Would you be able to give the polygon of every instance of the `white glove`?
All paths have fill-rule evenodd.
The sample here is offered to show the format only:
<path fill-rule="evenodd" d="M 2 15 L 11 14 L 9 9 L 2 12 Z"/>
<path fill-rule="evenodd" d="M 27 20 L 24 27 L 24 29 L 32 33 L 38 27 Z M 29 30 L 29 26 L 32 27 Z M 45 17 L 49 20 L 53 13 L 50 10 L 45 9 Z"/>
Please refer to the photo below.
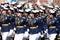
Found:
<path fill-rule="evenodd" d="M 44 35 L 44 34 L 42 34 L 41 36 L 43 39 Z"/>
<path fill-rule="evenodd" d="M 48 29 L 47 29 L 43 32 L 48 33 Z"/>
<path fill-rule="evenodd" d="M 29 29 L 27 29 L 27 32 L 29 32 Z"/>
<path fill-rule="evenodd" d="M 16 28 L 13 29 L 16 30 Z"/>
<path fill-rule="evenodd" d="M 27 31 L 26 31 L 24 35 L 24 38 L 28 38 L 29 34 Z"/>

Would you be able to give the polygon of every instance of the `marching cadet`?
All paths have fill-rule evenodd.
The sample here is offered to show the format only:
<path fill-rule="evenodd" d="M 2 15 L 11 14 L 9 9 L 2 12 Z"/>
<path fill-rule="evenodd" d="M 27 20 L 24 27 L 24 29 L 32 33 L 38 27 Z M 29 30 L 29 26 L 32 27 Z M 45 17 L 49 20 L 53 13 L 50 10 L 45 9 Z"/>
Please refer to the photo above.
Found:
<path fill-rule="evenodd" d="M 29 17 L 29 15 L 31 11 L 32 10 L 28 8 L 26 9 L 25 10 L 24 15 L 26 19 L 26 22 Z M 29 37 L 28 38 L 29 34 L 28 31 L 29 33 L 29 28 L 28 30 L 29 27 L 27 23 L 25 30 L 26 30 L 24 36 L 24 38 L 28 39 Z"/>
<path fill-rule="evenodd" d="M 25 31 L 26 23 L 26 21 L 25 16 L 24 18 L 22 13 L 24 12 L 23 8 L 22 10 L 19 10 L 16 17 L 15 18 L 15 36 L 14 40 L 23 40 Z"/>
<path fill-rule="evenodd" d="M 38 20 L 39 32 L 39 36 L 40 38 L 39 39 L 41 40 L 42 35 L 41 37 L 42 33 L 43 35 L 43 30 L 42 21 L 43 23 L 42 19 L 42 15 L 41 15 L 43 12 L 43 10 L 39 10 L 38 16 Z"/>
<path fill-rule="evenodd" d="M 59 22 L 58 23 L 58 28 L 57 26 L 58 30 L 58 38 L 56 39 L 60 40 L 60 12 L 59 9 L 56 16 Z"/>
<path fill-rule="evenodd" d="M 4 8 L 2 12 L 1 17 L 2 18 L 1 21 L 2 22 L 1 27 L 2 36 L 2 40 L 7 40 L 8 35 L 11 27 L 10 26 L 10 22 L 8 21 L 10 21 L 8 16 L 7 13 L 8 8 Z"/>
<path fill-rule="evenodd" d="M 43 35 L 45 39 L 46 40 L 48 40 L 48 33 L 46 32 L 48 32 L 47 21 L 46 23 L 47 15 L 44 11 L 43 9 L 42 16 L 42 21 L 43 19 L 42 24 L 44 34 Z"/>
<path fill-rule="evenodd" d="M 46 18 L 46 13 L 45 15 L 43 10 L 38 10 L 40 11 L 38 15 L 39 16 L 38 19 L 39 20 L 38 24 L 40 32 L 40 37 L 43 38 L 44 37 L 44 33 L 47 33 L 47 29 Z"/>
<path fill-rule="evenodd" d="M 55 40 L 57 33 L 57 28 L 58 22 L 56 16 L 56 14 L 54 10 L 50 10 L 49 13 L 47 20 L 48 29 L 49 39 L 50 40 Z"/>
<path fill-rule="evenodd" d="M 28 15 L 30 16 L 28 20 L 29 28 L 29 40 L 38 40 L 39 36 L 38 24 L 38 18 L 34 16 L 36 15 L 38 11 L 36 10 L 32 10 L 30 14 Z"/>
<path fill-rule="evenodd" d="M 14 32 L 14 28 L 15 26 L 14 26 L 15 19 L 14 18 L 15 18 L 15 16 L 13 12 L 14 10 L 13 8 L 10 8 L 8 9 L 8 15 L 9 15 L 10 23 L 11 25 L 10 26 L 11 26 L 11 28 L 9 34 L 8 34 L 8 40 L 9 40 L 10 37 L 11 39 L 14 37 L 13 31 Z M 12 37 L 12 38 L 11 38 Z"/>

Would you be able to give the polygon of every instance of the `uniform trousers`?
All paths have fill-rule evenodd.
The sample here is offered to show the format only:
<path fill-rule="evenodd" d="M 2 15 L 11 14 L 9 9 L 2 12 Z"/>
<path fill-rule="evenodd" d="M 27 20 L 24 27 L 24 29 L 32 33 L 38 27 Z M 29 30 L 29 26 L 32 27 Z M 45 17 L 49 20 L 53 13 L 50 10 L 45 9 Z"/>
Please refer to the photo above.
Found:
<path fill-rule="evenodd" d="M 35 34 L 29 34 L 29 40 L 38 40 L 39 37 L 39 33 Z"/>
<path fill-rule="evenodd" d="M 55 40 L 57 34 L 55 33 L 53 34 L 49 34 L 49 40 Z"/>
<path fill-rule="evenodd" d="M 21 34 L 15 34 L 15 36 L 14 40 L 23 40 L 24 36 L 24 33 L 19 33 Z"/>
<path fill-rule="evenodd" d="M 25 31 L 24 35 L 25 36 L 23 37 L 28 39 L 29 38 L 29 34 L 28 31 Z"/>
<path fill-rule="evenodd" d="M 2 40 L 7 40 L 9 32 L 2 32 Z"/>

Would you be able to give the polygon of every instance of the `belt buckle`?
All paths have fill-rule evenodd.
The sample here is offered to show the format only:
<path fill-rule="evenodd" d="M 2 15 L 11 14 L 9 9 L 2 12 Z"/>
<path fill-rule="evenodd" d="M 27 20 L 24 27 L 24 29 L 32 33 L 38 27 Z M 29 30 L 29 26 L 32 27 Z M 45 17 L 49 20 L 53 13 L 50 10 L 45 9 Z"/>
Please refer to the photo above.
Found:
<path fill-rule="evenodd" d="M 34 26 L 29 28 L 33 29 L 37 29 L 39 27 L 37 26 Z"/>
<path fill-rule="evenodd" d="M 2 24 L 2 26 L 6 27 L 10 25 L 8 24 Z"/>
<path fill-rule="evenodd" d="M 17 28 L 24 28 L 24 26 L 17 26 Z"/>
<path fill-rule="evenodd" d="M 56 26 L 49 26 L 49 28 L 56 28 Z"/>

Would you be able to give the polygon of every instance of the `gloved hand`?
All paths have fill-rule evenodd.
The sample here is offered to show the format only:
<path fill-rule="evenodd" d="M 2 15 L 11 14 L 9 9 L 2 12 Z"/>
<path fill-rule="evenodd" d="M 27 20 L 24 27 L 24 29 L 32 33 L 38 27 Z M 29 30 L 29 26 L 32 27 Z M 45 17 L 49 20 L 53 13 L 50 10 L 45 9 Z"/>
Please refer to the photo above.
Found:
<path fill-rule="evenodd" d="M 47 29 L 43 32 L 48 33 L 48 29 Z"/>

